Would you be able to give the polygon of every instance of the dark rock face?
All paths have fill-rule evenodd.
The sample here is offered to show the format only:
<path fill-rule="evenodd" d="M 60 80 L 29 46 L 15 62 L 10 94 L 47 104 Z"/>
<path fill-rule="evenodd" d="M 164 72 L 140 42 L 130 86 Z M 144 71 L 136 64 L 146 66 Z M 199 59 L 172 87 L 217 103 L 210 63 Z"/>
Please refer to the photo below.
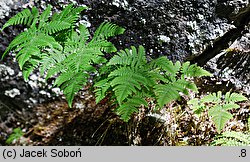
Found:
<path fill-rule="evenodd" d="M 126 1 L 113 1 L 109 0 L 107 1 L 95 0 L 86 5 L 91 6 L 89 19 L 92 24 L 100 24 L 102 21 L 107 20 L 118 24 L 126 28 L 126 32 L 124 36 L 119 39 L 122 47 L 128 47 L 131 45 L 136 45 L 141 44 L 145 46 L 151 56 L 156 57 L 163 55 L 169 56 L 170 59 L 175 60 L 182 60 L 187 56 L 191 55 L 197 44 L 192 36 L 199 34 L 197 28 L 201 29 L 204 34 L 203 38 L 205 42 L 212 38 L 206 38 L 206 32 L 209 33 L 211 29 L 207 29 L 209 24 L 215 20 L 214 8 L 216 4 L 214 2 L 202 1 L 167 1 L 163 0 L 151 1 L 130 1 L 130 3 Z M 82 3 L 86 3 L 86 1 L 82 1 Z"/>
<path fill-rule="evenodd" d="M 225 16 L 218 16 L 219 14 L 218 8 L 221 4 L 225 5 L 223 10 L 221 12 L 228 10 L 233 11 L 239 9 L 239 7 L 245 6 L 247 2 L 245 2 L 234 4 L 228 2 L 219 2 L 207 0 L 192 0 L 188 1 L 182 0 L 148 0 L 144 1 L 140 0 L 129 1 L 123 0 L 108 0 L 104 1 L 100 0 L 96 0 L 90 1 L 86 0 L 82 0 L 79 2 L 91 7 L 87 14 L 92 25 L 99 24 L 105 20 L 119 24 L 127 29 L 125 35 L 119 38 L 118 46 L 125 47 L 141 44 L 145 46 L 149 54 L 153 57 L 157 57 L 160 55 L 165 55 L 174 60 L 183 60 L 188 56 L 202 52 L 207 44 L 211 43 L 215 38 L 224 34 L 231 26 Z"/>

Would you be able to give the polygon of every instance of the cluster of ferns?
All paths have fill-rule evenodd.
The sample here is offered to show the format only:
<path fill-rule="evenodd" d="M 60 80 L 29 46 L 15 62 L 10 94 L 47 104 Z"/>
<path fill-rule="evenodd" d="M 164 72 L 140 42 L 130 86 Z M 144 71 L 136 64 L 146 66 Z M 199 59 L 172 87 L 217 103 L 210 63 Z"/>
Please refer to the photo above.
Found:
<path fill-rule="evenodd" d="M 72 107 L 74 96 L 89 82 L 90 74 L 95 74 L 93 87 L 96 99 L 96 103 L 98 103 L 111 94 L 110 98 L 116 107 L 115 111 L 125 123 L 131 118 L 132 114 L 136 113 L 141 106 L 148 107 L 147 98 L 156 102 L 156 107 L 161 108 L 172 101 L 180 98 L 181 94 L 188 95 L 190 91 L 198 92 L 198 89 L 192 81 L 193 77 L 212 76 L 209 72 L 194 64 L 187 62 L 181 63 L 178 61 L 174 63 L 164 56 L 155 59 L 147 58 L 145 50 L 143 46 L 133 47 L 118 51 L 114 45 L 108 39 L 111 37 L 125 33 L 125 29 L 115 24 L 108 22 L 104 22 L 97 28 L 92 37 L 86 25 L 78 25 L 77 21 L 82 13 L 88 7 L 75 7 L 71 4 L 63 9 L 60 13 L 52 13 L 50 4 L 40 15 L 37 8 L 25 9 L 8 20 L 4 25 L 1 30 L 12 25 L 22 25 L 26 26 L 26 30 L 22 32 L 11 42 L 1 58 L 11 51 L 16 54 L 16 58 L 22 71 L 24 79 L 27 81 L 30 75 L 35 69 L 39 69 L 41 75 L 45 75 L 46 79 L 55 78 L 54 86 L 59 87 L 63 92 L 70 108 Z M 248 99 L 238 93 L 227 93 L 223 96 L 220 92 L 207 95 L 201 100 L 195 98 L 187 103 L 193 107 L 194 113 L 201 114 L 206 108 L 220 134 L 227 121 L 234 117 L 227 110 L 240 107 L 234 102 L 244 101 Z M 225 132 L 220 136 L 211 144 L 216 145 L 249 145 L 250 138 L 249 133 L 235 132 Z M 112 58 L 108 60 L 105 57 L 105 53 L 113 54 Z M 250 128 L 250 117 L 247 124 Z M 19 134 L 17 129 L 15 133 Z"/>
<path fill-rule="evenodd" d="M 71 4 L 64 8 L 61 12 L 52 14 L 52 9 L 50 5 L 40 14 L 37 8 L 25 9 L 14 16 L 7 21 L 2 28 L 2 30 L 12 25 L 24 25 L 27 29 L 19 34 L 9 45 L 2 57 L 11 51 L 16 53 L 16 58 L 22 71 L 24 79 L 28 80 L 30 75 L 35 69 L 39 69 L 41 75 L 45 75 L 46 79 L 55 77 L 54 86 L 59 87 L 63 92 L 70 108 L 72 106 L 74 97 L 88 82 L 91 74 L 96 74 L 94 80 L 93 86 L 97 103 L 106 97 L 107 94 L 112 94 L 112 100 L 116 106 L 115 112 L 125 121 L 129 120 L 133 113 L 137 112 L 139 107 L 143 105 L 148 106 L 146 99 L 150 98 L 156 101 L 157 108 L 161 108 L 166 104 L 172 101 L 180 98 L 180 94 L 184 94 L 188 95 L 190 90 L 197 92 L 198 90 L 196 86 L 191 80 L 192 77 L 210 76 L 210 73 L 195 64 L 192 65 L 188 62 L 182 63 L 178 62 L 174 63 L 164 56 L 156 59 L 147 59 L 145 50 L 143 46 L 133 47 L 118 51 L 114 45 L 108 39 L 111 37 L 125 33 L 125 29 L 115 24 L 108 22 L 103 22 L 97 29 L 92 36 L 86 26 L 81 24 L 77 26 L 77 20 L 81 17 L 81 12 L 88 8 L 83 6 L 75 7 Z M 105 53 L 113 54 L 112 58 L 108 60 L 105 57 Z"/>

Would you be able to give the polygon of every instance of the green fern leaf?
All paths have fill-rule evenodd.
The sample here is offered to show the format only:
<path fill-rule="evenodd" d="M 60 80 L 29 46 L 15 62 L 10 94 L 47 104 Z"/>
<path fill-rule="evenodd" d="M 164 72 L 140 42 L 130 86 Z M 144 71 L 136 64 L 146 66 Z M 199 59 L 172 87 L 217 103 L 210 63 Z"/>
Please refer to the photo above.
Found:
<path fill-rule="evenodd" d="M 111 58 L 107 65 L 109 66 L 114 65 L 131 65 L 131 67 L 139 68 L 137 67 L 141 66 L 145 65 L 147 61 L 145 55 L 145 50 L 143 46 L 139 46 L 138 51 L 138 53 L 134 46 L 131 46 L 131 50 L 127 49 L 119 51 L 118 54 Z"/>
<path fill-rule="evenodd" d="M 151 61 L 151 63 L 150 63 L 152 68 L 159 68 L 175 76 L 177 72 L 178 72 L 180 67 L 178 66 L 176 66 L 172 63 L 174 62 L 172 62 L 165 57 L 163 57 L 165 56 L 161 57 L 155 60 Z"/>
<path fill-rule="evenodd" d="M 233 103 L 227 103 L 229 104 L 225 104 L 221 105 L 223 106 L 223 109 L 228 110 L 240 108 L 241 107 L 237 104 Z"/>
<path fill-rule="evenodd" d="M 227 131 L 223 133 L 222 134 L 222 135 L 216 137 L 216 138 L 212 143 L 212 145 L 227 146 L 250 146 L 250 134 L 248 133 L 239 132 L 231 131 Z"/>
<path fill-rule="evenodd" d="M 119 51 L 117 55 L 113 56 L 108 63 L 107 66 L 116 65 L 130 65 L 131 61 L 132 63 L 133 56 L 129 55 L 131 54 L 129 50 L 127 49 Z"/>
<path fill-rule="evenodd" d="M 234 131 L 228 132 L 229 131 L 225 132 L 221 135 L 224 135 L 222 136 L 228 138 L 232 138 L 236 140 L 240 141 L 246 144 L 250 145 L 250 135 L 242 132 L 236 132 Z"/>
<path fill-rule="evenodd" d="M 245 101 L 248 100 L 247 98 L 242 95 L 237 93 L 232 93 L 230 96 L 230 92 L 227 92 L 225 96 L 225 99 L 226 103 L 235 102 Z"/>
<path fill-rule="evenodd" d="M 84 45 L 85 43 L 89 38 L 90 34 L 86 26 L 80 24 L 79 27 L 80 40 L 81 40 Z"/>
<path fill-rule="evenodd" d="M 226 111 L 223 107 L 219 105 L 215 105 L 215 106 L 210 109 L 209 108 L 208 114 L 209 112 L 209 116 L 212 116 L 212 119 L 215 124 L 216 127 L 218 132 L 220 133 L 222 129 L 223 129 L 225 125 L 228 120 L 233 118 L 233 115 Z"/>
<path fill-rule="evenodd" d="M 64 72 L 66 67 L 64 67 L 66 66 L 61 63 L 56 63 L 56 64 L 48 69 L 47 73 L 46 80 L 49 78 L 50 78 L 55 75 L 62 71 L 63 72 Z"/>
<path fill-rule="evenodd" d="M 34 71 L 35 67 L 36 69 L 37 67 L 40 62 L 38 59 L 36 59 L 30 58 L 29 61 L 25 62 L 24 66 L 23 67 L 22 73 L 25 81 L 28 81 L 28 78 L 32 71 Z"/>
<path fill-rule="evenodd" d="M 135 87 L 135 86 L 140 87 L 140 85 L 136 82 L 126 82 L 128 81 L 127 77 L 118 77 L 120 78 L 115 78 L 115 79 L 110 82 L 112 83 L 110 83 L 112 87 L 114 87 L 113 89 L 115 93 L 115 95 L 119 104 L 121 104 L 123 100 L 125 100 L 130 94 L 131 96 L 133 92 L 136 93 L 137 91 Z M 115 84 L 115 82 L 119 82 L 119 84 Z"/>
<path fill-rule="evenodd" d="M 73 8 L 73 4 L 70 4 L 68 5 L 63 9 L 61 13 L 57 15 L 58 16 L 53 18 L 56 18 L 54 19 L 61 20 L 68 16 L 70 12 Z"/>
<path fill-rule="evenodd" d="M 103 22 L 97 29 L 94 34 L 93 39 L 94 41 L 99 40 L 105 40 L 112 36 L 114 36 L 119 35 L 124 33 L 125 29 L 109 22 Z"/>
<path fill-rule="evenodd" d="M 61 90 L 63 90 L 63 92 L 66 97 L 66 99 L 68 103 L 69 107 L 72 107 L 72 102 L 75 95 L 86 83 L 89 76 L 88 74 L 82 72 L 74 73 L 70 72 L 72 71 L 67 71 L 69 72 L 62 73 L 56 80 L 54 84 L 55 85 L 60 86 Z"/>
<path fill-rule="evenodd" d="M 134 97 L 130 99 L 128 99 L 128 101 L 124 103 L 117 108 L 117 114 L 121 116 L 121 119 L 125 121 L 126 122 L 128 122 L 131 117 L 132 114 L 136 112 L 138 112 L 138 107 L 142 105 L 146 106 L 147 108 L 147 102 L 143 99 L 139 97 Z"/>
<path fill-rule="evenodd" d="M 173 100 L 174 100 L 178 99 L 180 95 L 179 94 L 179 93 L 176 88 L 175 88 L 170 84 L 165 85 L 159 84 L 155 86 L 154 85 L 154 89 L 158 105 L 162 108 L 164 105 L 172 101 Z"/>
<path fill-rule="evenodd" d="M 154 85 L 158 82 L 160 81 L 164 83 L 169 83 L 170 81 L 170 80 L 159 73 L 159 71 L 153 70 L 152 70 L 148 72 L 148 77 L 151 78 L 152 82 L 153 80 L 152 84 Z"/>
<path fill-rule="evenodd" d="M 205 70 L 195 64 L 190 65 L 190 62 L 185 62 L 182 66 L 182 70 L 181 70 L 184 75 L 188 77 L 196 77 L 207 76 L 211 76 L 212 74 Z"/>
<path fill-rule="evenodd" d="M 24 10 L 20 12 L 8 20 L 4 25 L 1 30 L 2 31 L 6 28 L 12 25 L 25 25 L 27 24 L 29 19 L 31 15 L 31 13 L 29 9 L 24 9 Z"/>
<path fill-rule="evenodd" d="M 66 58 L 66 55 L 60 51 L 59 51 L 55 49 L 54 50 L 49 52 L 49 54 L 47 53 L 43 53 L 42 52 L 41 57 L 40 74 L 42 75 L 43 74 L 51 68 L 57 65 L 58 64 L 62 63 Z M 53 73 L 51 73 L 53 74 L 49 76 L 51 76 L 59 72 L 60 71 Z M 63 70 L 62 68 L 61 70 Z"/>
<path fill-rule="evenodd" d="M 47 7 L 40 16 L 39 21 L 38 29 L 39 29 L 44 26 L 47 22 L 49 18 L 51 11 L 51 7 L 53 6 L 49 5 Z"/>
<path fill-rule="evenodd" d="M 217 94 L 215 93 L 210 94 L 206 96 L 203 98 L 202 97 L 202 102 L 206 102 L 210 103 L 208 102 L 215 103 L 220 103 L 221 101 L 221 91 L 218 91 Z"/>
<path fill-rule="evenodd" d="M 8 138 L 6 141 L 7 144 L 11 144 L 14 140 L 17 140 L 23 136 L 24 134 L 21 129 L 22 128 L 15 128 L 12 133 Z"/>
<path fill-rule="evenodd" d="M 97 48 L 101 51 L 104 51 L 108 53 L 116 52 L 117 50 L 116 48 L 112 43 L 105 40 L 100 40 L 94 41 L 92 38 L 92 41 L 88 43 L 87 47 L 90 48 L 94 48 L 92 47 Z"/>
<path fill-rule="evenodd" d="M 36 7 L 32 7 L 31 13 L 31 17 L 30 15 L 27 25 L 27 26 L 34 27 L 35 27 L 36 24 L 38 20 L 39 14 L 39 12 L 37 8 Z"/>
<path fill-rule="evenodd" d="M 50 22 L 44 25 L 42 29 L 44 32 L 50 34 L 50 35 L 63 30 L 68 29 L 73 25 L 68 22 L 60 21 L 53 21 L 51 22 Z"/>
<path fill-rule="evenodd" d="M 205 110 L 206 106 L 205 107 L 204 103 L 198 102 L 200 101 L 196 98 L 193 99 L 187 102 L 188 105 L 192 105 L 193 112 L 198 115 L 200 116 L 203 111 Z"/>
<path fill-rule="evenodd" d="M 30 41 L 33 37 L 34 35 L 34 31 L 30 30 L 28 30 L 26 31 L 21 33 L 16 37 L 15 38 L 9 45 L 5 51 L 2 56 L 2 60 L 7 53 L 15 48 L 21 44 L 23 44 Z"/>
<path fill-rule="evenodd" d="M 224 138 L 221 138 L 217 139 L 214 141 L 212 143 L 213 146 L 247 146 L 247 145 L 243 143 L 232 139 Z"/>
<path fill-rule="evenodd" d="M 24 65 L 28 60 L 29 62 L 30 57 L 33 55 L 39 56 L 40 52 L 39 48 L 38 48 L 34 46 L 30 46 L 26 47 L 19 51 L 17 55 L 16 56 L 17 59 L 21 70 L 22 70 Z"/>
<path fill-rule="evenodd" d="M 96 103 L 98 103 L 103 99 L 104 99 L 106 95 L 105 94 L 110 87 L 110 84 L 108 83 L 108 79 L 104 79 L 100 81 L 96 83 L 95 83 L 94 87 L 96 87 L 95 91 L 94 89 L 96 99 Z"/>
<path fill-rule="evenodd" d="M 111 78 L 115 77 L 115 78 L 111 80 L 110 84 L 114 89 L 115 94 L 119 103 L 121 104 L 122 101 L 130 95 L 137 92 L 137 88 L 139 90 L 141 90 L 142 85 L 147 86 L 145 83 L 147 83 L 147 79 L 144 76 L 140 71 L 136 71 L 128 67 L 122 67 L 118 69 L 117 69 L 110 73 L 108 77 Z"/>

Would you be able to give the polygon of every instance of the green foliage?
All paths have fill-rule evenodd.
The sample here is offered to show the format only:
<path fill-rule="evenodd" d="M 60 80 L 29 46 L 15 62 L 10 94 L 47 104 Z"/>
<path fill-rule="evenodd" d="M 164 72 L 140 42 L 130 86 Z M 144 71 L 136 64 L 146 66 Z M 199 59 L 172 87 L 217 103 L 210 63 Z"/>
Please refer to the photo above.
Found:
<path fill-rule="evenodd" d="M 11 51 L 15 52 L 20 68 L 23 73 L 24 78 L 26 81 L 33 70 L 39 68 L 41 75 L 46 75 L 46 79 L 56 77 L 54 85 L 60 87 L 67 99 L 69 105 L 71 108 L 74 96 L 88 81 L 90 77 L 90 73 L 97 74 L 96 84 L 94 84 L 97 103 L 101 101 L 108 93 L 112 94 L 116 104 L 118 104 L 116 111 L 124 121 L 128 121 L 133 113 L 136 112 L 141 105 L 147 106 L 146 98 L 151 98 L 156 99 L 159 108 L 172 101 L 179 99 L 181 93 L 188 94 L 189 90 L 197 92 L 197 88 L 195 84 L 189 80 L 193 77 L 207 76 L 212 75 L 195 64 L 192 65 L 188 62 L 182 64 L 179 62 L 173 63 L 165 57 L 161 57 L 153 60 L 147 60 L 144 47 L 140 46 L 136 49 L 133 45 L 130 49 L 121 50 L 107 62 L 103 52 L 108 53 L 117 51 L 116 47 L 106 39 L 116 35 L 122 34 L 126 30 L 112 23 L 106 22 L 102 23 L 94 33 L 92 39 L 86 26 L 82 25 L 76 26 L 76 22 L 81 14 L 79 13 L 88 7 L 76 7 L 69 5 L 60 12 L 52 14 L 50 4 L 40 15 L 37 8 L 30 10 L 26 9 L 14 16 L 3 26 L 2 30 L 9 26 L 18 24 L 25 25 L 27 29 L 16 37 L 10 44 L 4 53 L 2 57 Z"/>
<path fill-rule="evenodd" d="M 166 104 L 172 101 L 180 98 L 180 92 L 188 94 L 188 90 L 192 90 L 196 92 L 197 88 L 195 84 L 185 78 L 187 77 L 206 76 L 211 74 L 196 65 L 191 65 L 187 62 L 182 65 L 180 62 L 173 63 L 165 57 L 161 57 L 157 59 L 149 61 L 146 58 L 145 50 L 143 46 L 136 47 L 132 46 L 131 49 L 126 49 L 120 51 L 108 61 L 106 70 L 99 74 L 104 76 L 94 85 L 97 103 L 103 99 L 109 91 L 114 95 L 118 105 L 116 112 L 124 121 L 128 121 L 133 113 L 138 111 L 138 107 L 143 105 L 147 108 L 147 103 L 145 100 L 147 97 L 156 99 L 158 107 L 162 108 Z M 196 71 L 195 73 L 187 69 L 191 68 Z"/>
<path fill-rule="evenodd" d="M 218 93 L 212 93 L 204 97 L 199 101 L 199 100 L 195 98 L 195 99 L 189 101 L 188 104 L 192 105 L 194 112 L 199 115 L 206 109 L 208 108 L 208 115 L 212 117 L 212 121 L 214 122 L 218 132 L 220 133 L 221 131 L 224 127 L 227 121 L 233 118 L 233 116 L 232 114 L 228 112 L 228 110 L 235 109 L 239 108 L 240 106 L 234 102 L 238 102 L 247 100 L 247 98 L 240 94 L 236 93 L 232 93 L 228 92 L 223 96 L 221 91 L 216 92 Z"/>
<path fill-rule="evenodd" d="M 220 135 L 216 136 L 214 140 L 211 144 L 211 145 L 216 146 L 246 146 L 250 146 L 250 128 L 249 130 L 250 122 L 250 116 L 248 119 L 248 130 L 249 131 L 245 132 L 227 131 L 223 133 Z"/>
<path fill-rule="evenodd" d="M 250 146 L 250 134 L 249 132 L 247 133 L 232 131 L 225 131 L 227 132 L 223 132 L 222 135 L 217 136 L 213 142 L 212 141 L 211 145 L 218 146 L 218 145 L 221 146 Z"/>
<path fill-rule="evenodd" d="M 14 132 L 10 135 L 6 141 L 7 144 L 11 144 L 14 140 L 17 140 L 24 135 L 24 134 L 21 129 L 22 128 L 16 128 L 12 131 Z"/>
<path fill-rule="evenodd" d="M 4 53 L 2 58 L 10 51 L 14 51 L 25 80 L 27 81 L 29 76 L 35 68 L 39 68 L 42 75 L 45 74 L 47 79 L 52 77 L 57 76 L 54 85 L 60 87 L 67 99 L 69 105 L 71 108 L 74 96 L 87 82 L 91 72 L 96 72 L 95 64 L 99 64 L 107 62 L 103 52 L 116 52 L 117 50 L 113 44 L 106 39 L 116 35 L 121 34 L 126 30 L 112 23 L 106 22 L 102 23 L 97 29 L 92 39 L 90 39 L 90 35 L 87 27 L 80 24 L 77 30 L 76 24 L 81 12 L 88 7 L 74 7 L 72 4 L 67 6 L 59 13 L 51 14 L 51 8 L 50 4 L 39 16 L 38 9 L 32 7 L 32 10 L 26 9 L 16 15 L 6 22 L 2 29 L 3 30 L 8 26 L 21 24 L 26 26 L 27 30 L 18 35 L 10 44 Z"/>

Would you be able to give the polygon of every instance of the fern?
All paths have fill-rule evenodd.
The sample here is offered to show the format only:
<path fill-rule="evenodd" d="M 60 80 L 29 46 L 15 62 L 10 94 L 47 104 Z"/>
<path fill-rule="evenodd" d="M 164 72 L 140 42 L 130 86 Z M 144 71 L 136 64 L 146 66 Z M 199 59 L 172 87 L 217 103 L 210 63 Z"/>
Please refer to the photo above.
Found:
<path fill-rule="evenodd" d="M 200 75 L 205 76 L 210 76 L 211 74 L 207 71 L 203 69 L 195 64 L 190 65 L 190 62 L 185 62 L 182 66 L 182 70 L 183 76 L 189 77 L 193 77 L 202 76 Z"/>
<path fill-rule="evenodd" d="M 20 12 L 16 15 L 8 20 L 3 26 L 1 30 L 2 31 L 6 28 L 13 25 L 27 25 L 29 21 L 30 18 L 31 20 L 31 15 L 32 15 L 31 11 L 28 9 L 24 9 L 24 10 Z"/>
<path fill-rule="evenodd" d="M 250 146 L 250 134 L 248 133 L 239 132 L 233 131 L 227 131 L 223 133 L 222 134 L 222 135 L 217 136 L 213 142 L 212 141 L 211 145 L 230 146 Z"/>
<path fill-rule="evenodd" d="M 132 96 L 134 97 L 127 100 L 127 101 L 117 108 L 117 114 L 121 116 L 121 120 L 122 119 L 126 122 L 128 122 L 130 118 L 133 113 L 138 112 L 138 107 L 142 105 L 145 105 L 143 106 L 147 107 L 147 103 L 143 98 L 135 96 Z"/>
<path fill-rule="evenodd" d="M 155 60 L 147 61 L 144 46 L 139 46 L 137 50 L 133 45 L 130 49 L 121 50 L 114 56 L 108 61 L 107 65 L 111 70 L 107 70 L 108 74 L 104 76 L 101 80 L 94 85 L 96 94 L 96 101 L 97 103 L 103 99 L 108 91 L 111 91 L 114 95 L 118 104 L 117 112 L 121 117 L 124 121 L 128 121 L 133 113 L 137 112 L 138 108 L 142 105 L 146 105 L 144 99 L 148 97 L 156 99 L 157 103 L 160 108 L 171 101 L 176 100 L 180 98 L 180 92 L 187 94 L 187 90 L 192 90 L 196 92 L 197 88 L 193 82 L 185 80 L 185 78 L 178 77 L 181 72 L 182 66 L 180 62 L 173 63 L 165 57 L 161 57 Z M 207 71 L 199 76 L 210 74 Z M 138 100 L 138 96 L 140 96 L 140 101 Z"/>
<path fill-rule="evenodd" d="M 93 39 L 90 40 L 90 35 L 87 26 L 79 25 L 79 30 L 76 29 L 76 23 L 82 11 L 88 7 L 74 7 L 72 4 L 67 6 L 59 13 L 54 13 L 51 17 L 51 6 L 49 5 L 44 12 L 43 11 L 40 16 L 36 7 L 31 10 L 26 9 L 10 19 L 3 27 L 2 30 L 11 25 L 15 25 L 20 24 L 25 25 L 29 28 L 16 37 L 10 44 L 3 55 L 2 58 L 10 51 L 14 51 L 18 54 L 16 55 L 20 68 L 23 72 L 24 79 L 27 80 L 30 74 L 34 69 L 39 68 L 41 74 L 46 74 L 46 79 L 57 76 L 54 86 L 60 87 L 67 99 L 69 105 L 71 108 L 74 96 L 87 82 L 90 76 L 89 73 L 97 71 L 96 70 L 95 64 L 99 64 L 107 62 L 103 52 L 116 52 L 116 49 L 112 43 L 106 40 L 108 38 L 122 33 L 126 30 L 117 25 L 107 22 L 100 25 L 94 34 Z"/>
<path fill-rule="evenodd" d="M 194 99 L 188 102 L 190 103 L 187 104 L 193 105 L 195 114 L 196 113 L 199 114 L 203 111 L 202 110 L 208 109 L 208 115 L 212 117 L 212 121 L 214 122 L 218 132 L 220 133 L 221 131 L 224 127 L 227 122 L 228 121 L 233 118 L 233 115 L 232 114 L 228 112 L 228 110 L 235 109 L 239 108 L 240 106 L 234 102 L 238 102 L 247 100 L 247 98 L 240 94 L 227 92 L 223 97 L 221 90 L 216 93 L 212 93 L 204 97 L 200 100 L 200 103 L 196 103 L 198 102 L 198 99 Z M 204 105 L 206 105 L 210 104 L 208 103 L 212 104 L 209 108 Z"/>
<path fill-rule="evenodd" d="M 100 102 L 108 93 L 112 94 L 118 107 L 117 112 L 124 121 L 128 121 L 131 115 L 142 105 L 147 105 L 144 98 L 149 97 L 156 99 L 158 107 L 162 107 L 173 100 L 180 98 L 180 93 L 188 94 L 188 90 L 198 91 L 196 85 L 186 78 L 201 76 L 208 76 L 211 74 L 196 65 L 190 65 L 190 63 L 181 64 L 180 62 L 173 63 L 164 56 L 154 60 L 147 60 L 144 47 L 139 45 L 138 49 L 132 46 L 130 49 L 121 50 L 107 62 L 103 52 L 109 53 L 117 51 L 116 47 L 106 39 L 123 33 L 125 29 L 114 24 L 107 22 L 102 23 L 94 33 L 92 39 L 86 26 L 80 25 L 77 30 L 76 22 L 82 12 L 86 7 L 76 7 L 69 5 L 59 13 L 54 13 L 51 17 L 51 6 L 48 6 L 44 12 L 39 15 L 38 11 L 35 7 L 31 11 L 27 9 L 18 14 L 12 18 L 3 26 L 2 30 L 11 25 L 15 25 L 20 24 L 25 25 L 29 28 L 16 37 L 9 45 L 2 57 L 11 51 L 15 52 L 20 68 L 23 72 L 23 75 L 26 81 L 34 69 L 39 68 L 41 74 L 46 75 L 46 79 L 56 76 L 54 86 L 60 87 L 67 99 L 69 105 L 71 108 L 74 96 L 87 82 L 91 73 L 97 73 L 97 69 L 99 70 L 97 82 L 94 86 L 96 95 L 96 103 Z M 100 69 L 97 68 L 101 65 Z"/>
<path fill-rule="evenodd" d="M 6 141 L 7 144 L 11 144 L 14 140 L 17 140 L 21 138 L 24 134 L 21 129 L 22 128 L 15 128 L 12 133 L 8 138 Z"/>
<path fill-rule="evenodd" d="M 221 134 L 222 135 L 217 135 L 214 140 L 211 144 L 211 145 L 216 146 L 218 145 L 223 146 L 250 146 L 250 130 L 249 132 L 250 116 L 248 119 L 248 131 L 246 132 L 227 131 Z"/>
<path fill-rule="evenodd" d="M 96 31 L 93 37 L 94 42 L 95 41 L 100 40 L 105 40 L 112 36 L 117 35 L 124 33 L 125 29 L 118 26 L 109 22 L 103 22 L 100 26 Z"/>

